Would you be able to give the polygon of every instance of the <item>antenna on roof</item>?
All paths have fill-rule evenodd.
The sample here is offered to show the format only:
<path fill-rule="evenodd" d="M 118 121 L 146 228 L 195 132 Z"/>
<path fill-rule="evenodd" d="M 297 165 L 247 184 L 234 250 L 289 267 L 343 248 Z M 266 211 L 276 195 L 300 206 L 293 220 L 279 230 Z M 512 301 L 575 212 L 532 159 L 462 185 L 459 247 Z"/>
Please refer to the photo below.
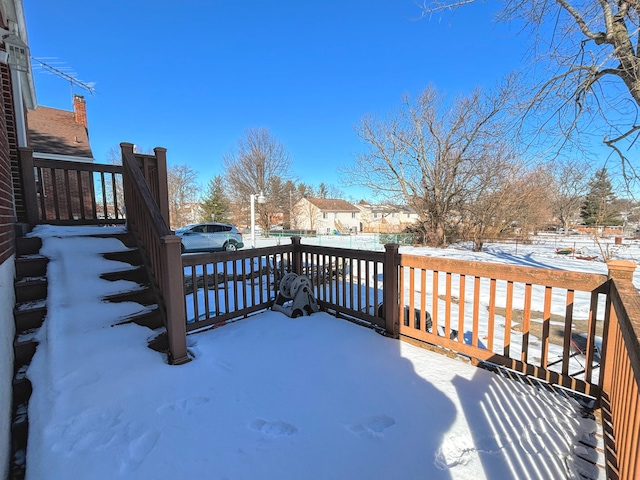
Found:
<path fill-rule="evenodd" d="M 30 59 L 40 64 L 37 65 L 49 73 L 51 73 L 70 82 L 71 92 L 73 96 L 73 87 L 74 85 L 86 90 L 92 95 L 96 92 L 94 87 L 97 82 L 84 82 L 80 80 L 75 76 L 75 72 L 71 71 L 67 73 L 58 68 L 56 68 L 49 64 L 44 62 L 38 58 L 32 57 Z M 69 67 L 62 67 L 68 70 L 69 70 Z"/>

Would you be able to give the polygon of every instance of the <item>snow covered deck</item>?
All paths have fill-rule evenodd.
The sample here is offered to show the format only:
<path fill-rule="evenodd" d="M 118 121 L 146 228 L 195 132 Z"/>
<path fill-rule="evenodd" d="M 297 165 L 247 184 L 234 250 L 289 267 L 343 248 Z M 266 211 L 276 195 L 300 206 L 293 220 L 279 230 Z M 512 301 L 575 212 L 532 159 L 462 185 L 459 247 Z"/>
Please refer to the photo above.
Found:
<path fill-rule="evenodd" d="M 114 239 L 78 237 L 61 238 L 62 230 L 53 228 L 44 236 L 42 253 L 50 257 L 48 315 L 38 335 L 40 344 L 28 372 L 34 390 L 29 407 L 30 430 L 27 458 L 27 478 L 138 479 L 142 478 L 327 479 L 379 478 L 426 479 L 495 479 L 604 478 L 604 471 L 588 461 L 595 452 L 585 447 L 594 442 L 597 425 L 575 400 L 515 382 L 451 358 L 384 337 L 370 330 L 322 313 L 295 319 L 270 311 L 230 325 L 188 337 L 188 347 L 195 360 L 179 367 L 167 365 L 165 356 L 146 348 L 151 330 L 133 324 L 112 326 L 138 306 L 134 304 L 107 304 L 100 299 L 120 287 L 99 278 L 100 274 L 120 267 L 99 254 L 125 247 Z"/>

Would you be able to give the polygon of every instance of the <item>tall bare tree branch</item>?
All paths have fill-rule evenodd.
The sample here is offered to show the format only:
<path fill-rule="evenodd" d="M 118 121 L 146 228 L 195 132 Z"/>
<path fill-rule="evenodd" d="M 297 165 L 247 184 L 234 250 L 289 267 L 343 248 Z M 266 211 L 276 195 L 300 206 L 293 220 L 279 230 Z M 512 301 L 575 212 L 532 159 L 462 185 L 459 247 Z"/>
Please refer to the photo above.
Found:
<path fill-rule="evenodd" d="M 529 34 L 535 45 L 531 51 L 538 53 L 527 67 L 527 73 L 540 72 L 534 80 L 527 105 L 523 108 L 530 131 L 523 130 L 523 135 L 537 134 L 547 138 L 556 135 L 555 148 L 562 148 L 570 141 L 579 141 L 580 136 L 597 134 L 608 147 L 620 158 L 623 165 L 631 162 L 628 151 L 634 146 L 633 134 L 639 129 L 637 119 L 640 114 L 640 39 L 638 3 L 633 0 L 503 0 L 502 9 L 498 16 L 499 21 L 514 21 L 524 25 L 522 33 Z M 465 0 L 427 0 L 420 5 L 422 17 L 454 11 L 472 2 Z"/>

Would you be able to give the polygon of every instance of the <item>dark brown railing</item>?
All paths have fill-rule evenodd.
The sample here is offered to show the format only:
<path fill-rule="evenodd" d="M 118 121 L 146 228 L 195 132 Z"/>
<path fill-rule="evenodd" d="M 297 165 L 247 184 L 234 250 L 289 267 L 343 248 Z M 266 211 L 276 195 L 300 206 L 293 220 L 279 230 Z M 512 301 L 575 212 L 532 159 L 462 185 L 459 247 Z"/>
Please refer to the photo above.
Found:
<path fill-rule="evenodd" d="M 300 237 L 293 237 L 291 245 L 226 252 L 182 255 L 185 280 L 185 310 L 187 314 L 187 332 L 207 327 L 221 325 L 230 320 L 241 318 L 270 307 L 277 296 L 279 281 L 285 273 L 291 271 L 311 278 L 315 296 L 322 309 L 385 329 L 386 325 L 384 318 L 394 318 L 393 302 L 387 314 L 384 306 L 383 293 L 388 282 L 393 282 L 394 278 L 383 278 L 383 263 L 389 259 L 393 262 L 398 249 L 392 246 L 386 253 L 335 248 L 331 249 L 300 244 Z M 392 287 L 385 291 L 395 291 Z"/>
<path fill-rule="evenodd" d="M 170 225 L 168 198 L 168 188 L 166 158 L 166 148 L 156 147 L 154 150 L 154 155 L 135 153 L 131 152 L 137 164 L 145 179 L 152 197 L 158 208 L 162 217 L 167 225 Z M 132 144 L 122 143 L 120 148 L 126 148 L 128 151 L 133 149 Z"/>
<path fill-rule="evenodd" d="M 125 224 L 124 211 L 122 200 L 122 166 L 112 165 L 41 159 L 34 159 L 32 149 L 21 148 L 19 152 L 24 185 L 25 205 L 28 223 L 32 225 L 43 223 L 68 225 L 73 224 Z"/>
<path fill-rule="evenodd" d="M 189 361 L 186 346 L 186 333 L 183 283 L 170 280 L 182 278 L 181 257 L 181 240 L 168 228 L 168 210 L 165 217 L 152 193 L 153 188 L 149 187 L 134 153 L 132 144 L 122 143 L 121 148 L 124 171 L 124 190 L 128 228 L 134 233 L 140 244 L 150 276 L 156 280 L 160 306 L 164 313 L 169 345 L 170 363 L 181 364 Z M 162 188 L 156 185 L 155 192 L 162 192 Z"/>
<path fill-rule="evenodd" d="M 187 332 L 206 327 L 222 325 L 227 321 L 264 310 L 271 306 L 277 293 L 279 281 L 286 272 L 291 270 L 293 262 L 291 245 L 256 249 L 225 252 L 182 255 L 182 262 L 185 280 L 185 306 L 187 322 Z"/>
<path fill-rule="evenodd" d="M 601 391 L 602 421 L 605 434 L 605 454 L 607 461 L 607 478 L 628 479 L 640 479 L 640 342 L 638 334 L 640 330 L 640 297 L 636 288 L 630 281 L 636 264 L 629 262 L 610 262 L 610 273 L 614 278 L 610 281 L 605 336 L 605 349 L 603 361 L 603 374 L 601 380 Z"/>
<path fill-rule="evenodd" d="M 314 293 L 321 308 L 364 321 L 386 330 L 384 306 L 384 291 L 394 291 L 393 287 L 385 284 L 393 279 L 383 275 L 386 257 L 398 253 L 395 249 L 388 253 L 383 252 L 321 247 L 317 246 L 305 245 L 300 247 L 300 271 L 296 272 L 310 278 L 314 287 Z"/>

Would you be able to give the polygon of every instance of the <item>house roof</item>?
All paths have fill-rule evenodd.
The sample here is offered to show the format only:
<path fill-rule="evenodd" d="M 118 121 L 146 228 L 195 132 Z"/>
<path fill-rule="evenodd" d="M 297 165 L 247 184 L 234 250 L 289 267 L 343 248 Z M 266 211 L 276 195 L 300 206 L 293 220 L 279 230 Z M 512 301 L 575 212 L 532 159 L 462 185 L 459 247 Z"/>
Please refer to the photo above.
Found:
<path fill-rule="evenodd" d="M 365 209 L 375 213 L 389 214 L 394 213 L 403 213 L 407 214 L 416 213 L 414 209 L 408 205 L 390 204 L 371 204 L 362 202 L 358 204 L 360 209 Z"/>
<path fill-rule="evenodd" d="M 36 153 L 42 153 L 71 156 L 92 159 L 93 155 L 89 143 L 88 132 L 84 125 L 76 122 L 75 112 L 39 106 L 34 110 L 28 110 L 27 117 L 29 133 L 29 145 Z"/>
<path fill-rule="evenodd" d="M 359 211 L 359 209 L 350 203 L 344 200 L 340 199 L 311 198 L 310 198 L 305 199 L 322 211 L 331 212 L 348 212 Z"/>

